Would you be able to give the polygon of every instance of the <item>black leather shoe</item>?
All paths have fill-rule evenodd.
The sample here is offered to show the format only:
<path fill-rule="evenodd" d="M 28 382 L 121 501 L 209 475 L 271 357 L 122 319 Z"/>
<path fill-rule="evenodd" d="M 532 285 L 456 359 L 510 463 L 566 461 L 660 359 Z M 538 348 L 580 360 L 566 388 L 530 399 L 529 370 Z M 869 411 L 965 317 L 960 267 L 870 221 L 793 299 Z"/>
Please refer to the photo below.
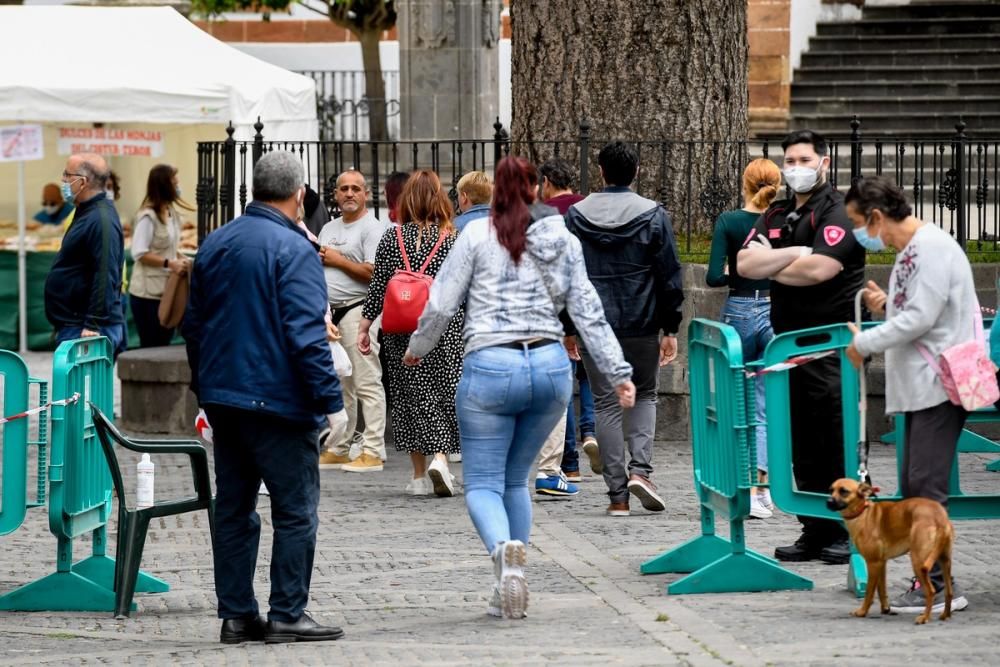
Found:
<path fill-rule="evenodd" d="M 337 640 L 345 635 L 341 628 L 333 626 L 321 626 L 307 614 L 303 613 L 301 617 L 295 622 L 268 621 L 264 635 L 264 641 L 269 644 L 276 643 L 285 643 L 305 641 L 326 641 Z"/>
<path fill-rule="evenodd" d="M 822 549 L 819 558 L 824 562 L 830 564 L 846 564 L 849 562 L 851 553 L 849 543 L 847 539 L 840 539 Z"/>
<path fill-rule="evenodd" d="M 227 619 L 223 620 L 220 636 L 221 643 L 228 644 L 236 644 L 249 641 L 262 641 L 265 636 L 265 631 L 267 623 L 262 617 L 256 616 L 251 618 Z"/>
<path fill-rule="evenodd" d="M 824 547 L 823 543 L 818 541 L 804 534 L 803 533 L 793 545 L 779 547 L 775 549 L 775 558 L 782 561 L 795 562 L 800 562 L 818 559 Z"/>

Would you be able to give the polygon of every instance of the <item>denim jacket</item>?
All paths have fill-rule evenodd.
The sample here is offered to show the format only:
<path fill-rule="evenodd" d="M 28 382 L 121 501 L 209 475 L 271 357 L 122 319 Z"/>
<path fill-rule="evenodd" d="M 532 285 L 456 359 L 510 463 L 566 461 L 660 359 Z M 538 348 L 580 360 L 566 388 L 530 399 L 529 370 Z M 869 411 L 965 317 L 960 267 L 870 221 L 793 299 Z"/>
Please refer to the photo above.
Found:
<path fill-rule="evenodd" d="M 527 232 L 527 247 L 519 263 L 515 263 L 507 250 L 499 243 L 489 217 L 472 221 L 459 236 L 436 278 L 427 305 L 408 344 L 412 353 L 420 358 L 430 352 L 461 305 L 466 304 L 464 337 L 466 355 L 481 348 L 534 338 L 561 340 L 564 328 L 557 315 L 565 306 L 600 370 L 614 386 L 631 378 L 632 368 L 624 359 L 620 345 L 605 318 L 600 298 L 588 278 L 579 240 L 567 232 L 562 216 L 553 208 L 537 204 L 531 208 L 532 220 Z"/>

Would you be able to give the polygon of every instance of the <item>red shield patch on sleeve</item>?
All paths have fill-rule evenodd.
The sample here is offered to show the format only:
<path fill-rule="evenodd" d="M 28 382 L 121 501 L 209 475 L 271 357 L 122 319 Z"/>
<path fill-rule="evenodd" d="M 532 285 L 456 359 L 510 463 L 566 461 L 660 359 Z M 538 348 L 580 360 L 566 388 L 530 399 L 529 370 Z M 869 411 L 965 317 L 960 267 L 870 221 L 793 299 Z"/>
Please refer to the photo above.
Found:
<path fill-rule="evenodd" d="M 830 246 L 834 246 L 844 239 L 847 233 L 842 228 L 834 226 L 827 226 L 823 231 L 825 243 Z"/>

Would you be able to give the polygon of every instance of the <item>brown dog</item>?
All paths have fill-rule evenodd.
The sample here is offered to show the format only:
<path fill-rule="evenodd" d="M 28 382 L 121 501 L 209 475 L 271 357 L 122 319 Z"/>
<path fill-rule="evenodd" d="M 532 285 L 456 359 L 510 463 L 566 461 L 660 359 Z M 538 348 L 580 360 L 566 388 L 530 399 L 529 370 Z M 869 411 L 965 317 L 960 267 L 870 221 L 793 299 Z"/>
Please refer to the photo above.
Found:
<path fill-rule="evenodd" d="M 853 543 L 866 562 L 868 570 L 868 581 L 863 603 L 852 615 L 865 617 L 872 603 L 877 585 L 882 614 L 889 613 L 890 609 L 886 594 L 886 561 L 910 552 L 913 570 L 925 594 L 926 605 L 924 612 L 915 620 L 918 625 L 930 619 L 934 590 L 929 578 L 929 573 L 935 562 L 940 562 L 944 576 L 945 588 L 945 608 L 939 618 L 943 621 L 950 617 L 953 594 L 950 569 L 954 532 L 945 510 L 939 502 L 923 498 L 911 498 L 896 502 L 873 502 L 869 499 L 873 492 L 871 485 L 844 478 L 833 482 L 827 506 L 832 510 L 839 512 L 845 521 Z"/>

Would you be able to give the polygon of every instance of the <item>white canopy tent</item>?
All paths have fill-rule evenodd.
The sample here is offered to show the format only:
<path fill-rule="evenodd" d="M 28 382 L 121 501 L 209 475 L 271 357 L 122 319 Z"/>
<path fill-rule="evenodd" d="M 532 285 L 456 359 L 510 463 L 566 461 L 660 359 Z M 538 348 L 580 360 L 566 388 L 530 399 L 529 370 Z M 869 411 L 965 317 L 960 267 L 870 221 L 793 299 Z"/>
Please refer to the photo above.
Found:
<path fill-rule="evenodd" d="M 244 54 L 209 35 L 169 7 L 0 6 L 0 24 L 3 28 L 0 57 L 0 121 L 52 121 L 174 123 L 234 123 L 237 139 L 251 137 L 258 116 L 266 124 L 268 141 L 305 141 L 318 137 L 314 81 Z"/>
<path fill-rule="evenodd" d="M 233 123 L 236 139 L 252 139 L 257 118 L 265 124 L 267 141 L 306 141 L 318 139 L 314 81 L 252 57 L 208 35 L 170 7 L 0 6 L 0 64 L 0 125 L 12 123 L 152 123 L 193 125 Z M 20 234 L 19 269 L 21 348 L 26 347 L 25 218 L 23 163 L 19 167 L 18 217 Z"/>

